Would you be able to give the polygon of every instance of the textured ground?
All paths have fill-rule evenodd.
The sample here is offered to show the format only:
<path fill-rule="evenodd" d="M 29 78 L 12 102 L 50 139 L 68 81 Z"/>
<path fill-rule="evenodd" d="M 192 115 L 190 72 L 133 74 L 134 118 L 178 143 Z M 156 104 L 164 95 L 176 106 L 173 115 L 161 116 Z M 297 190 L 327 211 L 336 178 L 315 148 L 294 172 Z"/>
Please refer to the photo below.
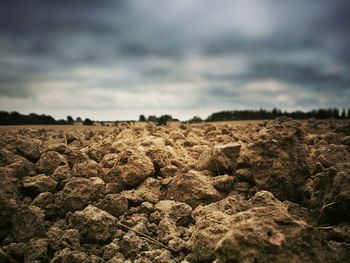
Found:
<path fill-rule="evenodd" d="M 130 125 L 123 123 L 113 128 L 44 128 L 0 129 L 0 262 L 215 262 L 350 262 L 350 122 L 334 120 L 312 120 L 300 122 L 282 118 L 274 121 L 236 124 L 232 123 L 156 126 L 152 124 L 142 125 Z"/>

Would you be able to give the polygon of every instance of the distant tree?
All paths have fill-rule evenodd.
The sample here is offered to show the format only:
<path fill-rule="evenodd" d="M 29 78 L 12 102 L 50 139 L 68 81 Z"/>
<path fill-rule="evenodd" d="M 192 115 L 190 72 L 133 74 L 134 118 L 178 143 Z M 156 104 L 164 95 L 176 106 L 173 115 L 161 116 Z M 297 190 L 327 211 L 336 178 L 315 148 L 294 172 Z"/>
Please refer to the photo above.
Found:
<path fill-rule="evenodd" d="M 26 115 L 21 114 L 15 111 L 9 113 L 1 110 L 0 115 L 0 124 L 5 125 L 16 125 L 37 124 L 55 124 L 56 122 L 54 118 L 48 115 L 40 115 L 33 113 Z"/>
<path fill-rule="evenodd" d="M 26 123 L 22 115 L 15 111 L 11 112 L 10 113 L 10 118 L 14 125 L 15 124 L 26 124 Z"/>
<path fill-rule="evenodd" d="M 83 122 L 82 118 L 81 117 L 77 117 L 76 120 L 76 122 Z"/>
<path fill-rule="evenodd" d="M 60 119 L 56 121 L 56 124 L 61 124 L 62 125 L 67 124 L 67 121 L 63 119 Z"/>
<path fill-rule="evenodd" d="M 341 117 L 340 116 L 339 113 L 339 109 L 335 108 L 333 108 L 332 111 L 332 117 L 337 118 Z"/>
<path fill-rule="evenodd" d="M 88 118 L 87 118 L 83 121 L 83 125 L 93 125 L 93 122 Z"/>
<path fill-rule="evenodd" d="M 146 122 L 147 121 L 145 115 L 140 115 L 139 118 L 139 122 Z"/>
<path fill-rule="evenodd" d="M 204 121 L 200 118 L 201 117 L 196 116 L 195 115 L 192 119 L 188 120 L 188 123 L 199 123 Z"/>
<path fill-rule="evenodd" d="M 42 122 L 42 124 L 54 124 L 56 123 L 55 119 L 51 116 L 42 114 L 42 115 L 39 116 L 39 117 Z"/>
<path fill-rule="evenodd" d="M 150 115 L 149 117 L 148 115 L 147 121 L 150 122 L 157 122 L 157 118 L 158 119 L 156 116 L 152 115 Z"/>
<path fill-rule="evenodd" d="M 170 121 L 173 119 L 171 115 L 163 115 L 157 119 L 157 125 L 165 125 Z"/>
<path fill-rule="evenodd" d="M 278 113 L 278 109 L 277 108 L 273 108 L 271 112 L 272 116 L 277 116 Z"/>
<path fill-rule="evenodd" d="M 74 123 L 74 119 L 70 116 L 67 116 L 67 123 L 69 124 L 73 124 Z"/>
<path fill-rule="evenodd" d="M 40 116 L 38 114 L 34 113 L 30 113 L 28 116 L 29 118 L 34 119 L 38 119 Z"/>
<path fill-rule="evenodd" d="M 347 118 L 350 119 L 350 108 L 348 108 L 347 114 Z"/>
<path fill-rule="evenodd" d="M 343 108 L 340 116 L 341 119 L 345 119 L 346 117 L 346 112 L 345 108 Z"/>
<path fill-rule="evenodd" d="M 10 124 L 10 114 L 8 112 L 4 111 L 0 111 L 0 125 L 3 125 Z"/>

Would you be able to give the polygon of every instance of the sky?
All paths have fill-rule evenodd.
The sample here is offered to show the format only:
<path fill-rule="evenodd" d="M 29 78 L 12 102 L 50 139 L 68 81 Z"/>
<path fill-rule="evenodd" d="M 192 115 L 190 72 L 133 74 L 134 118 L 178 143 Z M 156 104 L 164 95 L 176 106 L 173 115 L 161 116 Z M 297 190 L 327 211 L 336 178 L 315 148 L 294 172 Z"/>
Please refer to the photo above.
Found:
<path fill-rule="evenodd" d="M 304 110 L 333 107 L 342 108 L 350 106 L 350 0 L 219 0 L 84 0 L 2 0 L 0 4 L 0 110 L 51 114 L 54 118 L 64 118 L 68 115 L 99 120 L 121 120 L 138 119 L 139 114 L 152 115 L 170 114 L 184 121 L 195 115 L 205 118 L 211 113 L 222 110 L 271 108 L 275 107 L 285 110 Z"/>

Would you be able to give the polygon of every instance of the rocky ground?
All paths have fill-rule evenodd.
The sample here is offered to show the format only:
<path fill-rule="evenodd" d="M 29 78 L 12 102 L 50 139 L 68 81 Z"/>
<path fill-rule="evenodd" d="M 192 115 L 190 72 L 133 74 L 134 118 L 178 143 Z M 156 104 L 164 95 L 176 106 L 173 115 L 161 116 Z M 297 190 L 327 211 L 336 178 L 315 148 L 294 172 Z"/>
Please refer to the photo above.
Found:
<path fill-rule="evenodd" d="M 153 262 L 157 263 L 178 262 L 350 262 L 350 127 L 348 122 L 333 120 L 296 122 L 290 119 L 281 118 L 273 121 L 235 126 L 228 123 L 170 126 L 157 127 L 150 123 L 144 127 L 121 124 L 116 128 L 87 130 L 83 129 L 58 130 L 50 129 L 27 129 L 0 131 L 0 262 L 110 262 Z"/>

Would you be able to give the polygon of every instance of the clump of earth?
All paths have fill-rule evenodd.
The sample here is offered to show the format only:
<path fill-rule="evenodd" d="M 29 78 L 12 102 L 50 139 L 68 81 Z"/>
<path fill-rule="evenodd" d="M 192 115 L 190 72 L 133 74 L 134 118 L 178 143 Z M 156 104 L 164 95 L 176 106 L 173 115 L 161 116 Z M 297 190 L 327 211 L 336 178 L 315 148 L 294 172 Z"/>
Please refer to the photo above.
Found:
<path fill-rule="evenodd" d="M 116 263 L 123 262 L 153 263 L 182 262 L 213 262 L 217 263 L 242 262 L 349 262 L 350 256 L 350 145 L 349 122 L 342 120 L 318 120 L 296 121 L 285 117 L 274 120 L 237 125 L 231 122 L 156 126 L 151 123 L 146 125 L 120 124 L 115 128 L 26 129 L 0 130 L 0 262 L 102 262 Z"/>

